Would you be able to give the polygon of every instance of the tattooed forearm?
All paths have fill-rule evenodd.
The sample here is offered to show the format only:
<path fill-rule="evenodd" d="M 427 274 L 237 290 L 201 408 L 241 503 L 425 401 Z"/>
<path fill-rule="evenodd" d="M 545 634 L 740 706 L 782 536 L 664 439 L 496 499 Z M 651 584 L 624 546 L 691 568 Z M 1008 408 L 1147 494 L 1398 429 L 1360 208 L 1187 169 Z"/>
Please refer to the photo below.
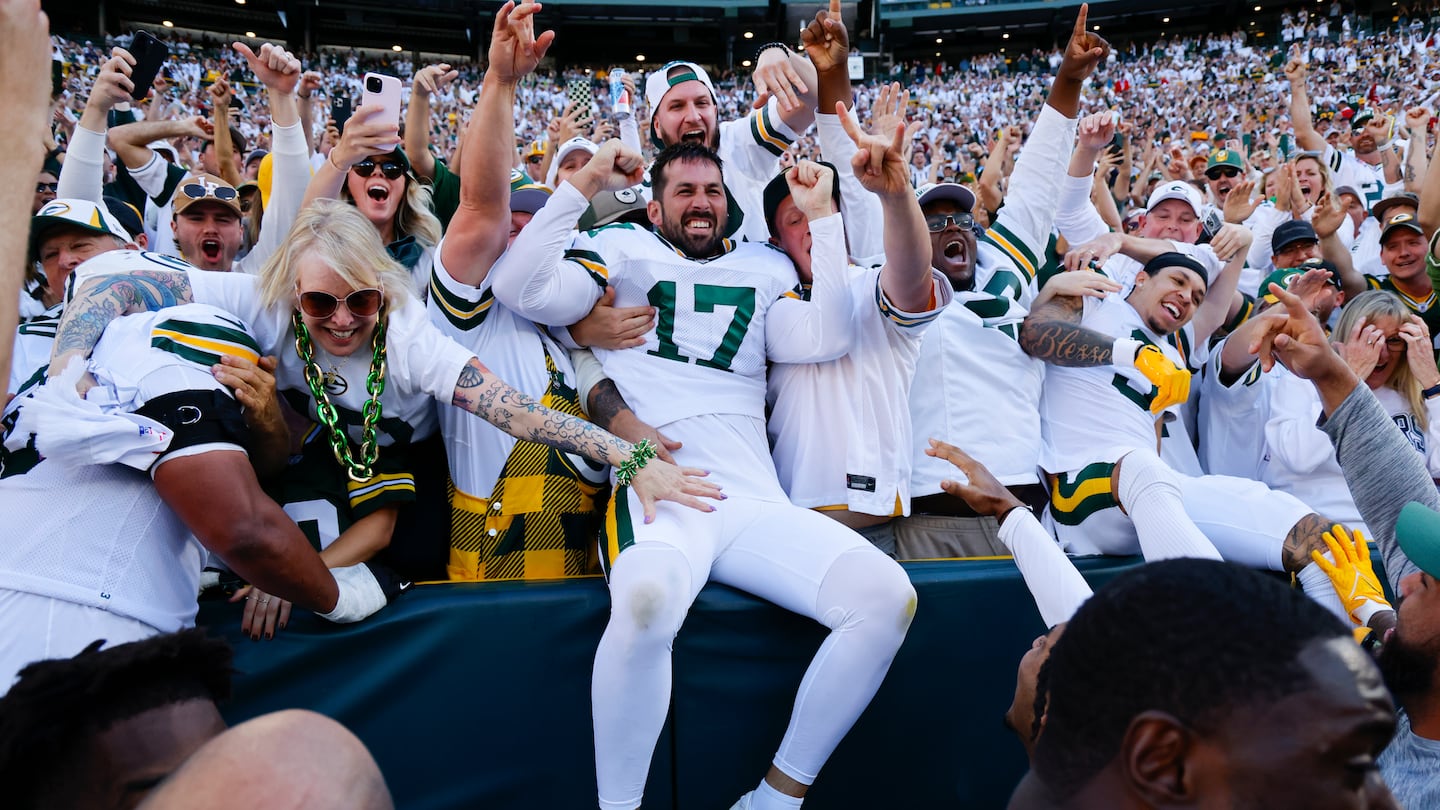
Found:
<path fill-rule="evenodd" d="M 473 413 L 515 437 L 542 443 L 607 464 L 616 465 L 628 458 L 631 448 L 629 444 L 591 423 L 546 407 L 496 377 L 486 375 L 486 370 L 474 357 L 462 371 L 451 403 Z"/>
<path fill-rule="evenodd" d="M 1335 523 L 1315 513 L 1310 513 L 1299 520 L 1287 534 L 1282 547 L 1282 564 L 1285 571 L 1293 573 L 1298 572 L 1312 561 L 1309 555 L 1312 550 L 1317 550 L 1323 553 L 1329 550 L 1323 539 L 1323 534 L 1331 529 Z"/>
<path fill-rule="evenodd" d="M 153 311 L 193 301 L 188 276 L 183 272 L 158 270 L 135 272 L 98 277 L 88 282 L 65 308 L 52 349 L 51 375 L 58 374 L 63 368 L 63 358 L 74 355 L 88 356 L 108 324 L 116 318 L 132 312 Z"/>
<path fill-rule="evenodd" d="M 1022 325 L 1019 340 L 1022 349 L 1031 356 L 1055 365 L 1073 367 L 1088 367 L 1108 365 L 1112 363 L 1113 338 L 1077 324 L 1057 321 L 1045 321 L 1035 322 L 1028 317 Z"/>
<path fill-rule="evenodd" d="M 587 411 L 592 421 L 608 430 L 614 418 L 622 411 L 629 410 L 629 406 L 622 397 L 613 381 L 609 379 L 603 379 L 592 388 L 587 401 Z"/>

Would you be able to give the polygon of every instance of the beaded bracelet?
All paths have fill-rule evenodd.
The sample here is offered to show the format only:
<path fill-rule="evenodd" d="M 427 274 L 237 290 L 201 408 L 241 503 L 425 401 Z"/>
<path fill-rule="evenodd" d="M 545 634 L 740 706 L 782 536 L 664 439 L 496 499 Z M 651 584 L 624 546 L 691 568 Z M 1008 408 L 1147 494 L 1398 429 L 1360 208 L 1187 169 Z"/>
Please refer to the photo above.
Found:
<path fill-rule="evenodd" d="M 629 486 L 637 473 L 646 466 L 649 460 L 654 459 L 657 455 L 657 447 L 646 438 L 633 445 L 631 456 L 616 469 L 616 481 L 619 486 Z"/>
<path fill-rule="evenodd" d="M 754 58 L 757 65 L 761 55 L 768 50 L 777 48 L 784 50 L 787 55 L 793 54 L 793 50 L 789 46 L 782 42 L 778 42 L 763 43 L 757 50 Z"/>

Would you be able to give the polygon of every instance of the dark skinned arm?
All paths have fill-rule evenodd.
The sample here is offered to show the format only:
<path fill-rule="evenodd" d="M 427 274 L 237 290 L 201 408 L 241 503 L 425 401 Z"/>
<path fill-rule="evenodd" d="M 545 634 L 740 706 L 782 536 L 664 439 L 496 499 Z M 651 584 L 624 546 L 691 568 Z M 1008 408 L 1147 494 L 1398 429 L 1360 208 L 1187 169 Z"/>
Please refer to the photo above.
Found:
<path fill-rule="evenodd" d="M 168 460 L 155 469 L 154 480 L 158 493 L 205 547 L 220 556 L 235 572 L 264 591 L 321 614 L 335 609 L 339 593 L 335 580 L 293 520 L 260 489 L 246 454 L 236 451 L 217 451 Z"/>

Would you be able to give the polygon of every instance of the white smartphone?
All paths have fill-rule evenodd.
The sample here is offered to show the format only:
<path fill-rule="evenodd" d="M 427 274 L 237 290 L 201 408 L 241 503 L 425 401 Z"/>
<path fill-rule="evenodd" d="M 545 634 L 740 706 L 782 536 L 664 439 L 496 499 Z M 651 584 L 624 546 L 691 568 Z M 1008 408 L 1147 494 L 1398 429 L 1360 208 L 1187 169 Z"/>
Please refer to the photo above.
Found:
<path fill-rule="evenodd" d="M 382 109 L 376 120 L 381 123 L 392 125 L 398 128 L 401 115 L 401 80 L 397 77 L 376 73 L 365 73 L 363 84 L 362 105 L 379 104 Z M 398 141 L 386 151 L 392 150 L 400 145 Z"/>

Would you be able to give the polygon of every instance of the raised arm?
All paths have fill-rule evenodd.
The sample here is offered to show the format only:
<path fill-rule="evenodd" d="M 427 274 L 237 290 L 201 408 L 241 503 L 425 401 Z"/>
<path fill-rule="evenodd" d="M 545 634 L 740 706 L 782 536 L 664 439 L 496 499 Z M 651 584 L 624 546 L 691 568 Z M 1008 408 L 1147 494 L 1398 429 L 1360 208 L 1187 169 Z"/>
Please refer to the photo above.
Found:
<path fill-rule="evenodd" d="M 851 169 L 861 185 L 880 199 L 882 211 L 885 264 L 880 273 L 880 284 L 889 300 L 905 312 L 927 311 L 931 306 L 933 287 L 929 239 L 924 217 L 909 183 L 909 174 L 905 158 L 906 125 L 902 114 L 889 119 L 889 132 L 863 133 L 847 114 L 842 103 L 837 103 L 836 110 L 847 134 L 858 149 L 851 159 Z M 896 106 L 904 111 L 908 94 L 900 91 Z"/>
<path fill-rule="evenodd" d="M 307 150 L 307 161 L 311 154 L 315 153 L 317 148 L 314 129 L 314 93 L 321 87 L 322 77 L 320 72 L 311 70 L 302 74 L 296 89 L 296 97 L 301 129 L 304 134 Z"/>
<path fill-rule="evenodd" d="M 1363 276 L 1354 265 L 1351 253 L 1338 236 L 1338 229 L 1349 222 L 1348 216 L 1329 192 L 1325 192 L 1318 198 L 1312 218 L 1312 224 L 1318 236 L 1322 257 L 1335 265 L 1345 294 L 1352 297 L 1365 291 L 1368 286 Z"/>
<path fill-rule="evenodd" d="M 198 116 L 187 119 L 156 121 L 141 121 L 111 128 L 108 133 L 108 143 L 122 163 L 130 170 L 142 169 L 150 161 L 154 153 L 149 149 L 148 144 L 156 140 L 189 137 L 208 139 L 212 137 L 211 124 L 202 117 Z"/>
<path fill-rule="evenodd" d="M 434 179 L 435 161 L 430 149 L 431 94 L 438 92 L 458 77 L 458 72 L 446 63 L 424 66 L 414 76 L 409 104 L 406 111 L 406 123 L 404 135 L 404 147 L 413 169 L 418 177 L 427 181 Z"/>
<path fill-rule="evenodd" d="M 0 72 L 5 78 L 0 84 L 0 108 L 7 112 L 7 147 L 0 156 L 0 215 L 13 224 L 0 237 L 0 404 L 6 401 L 12 352 L 18 317 L 17 306 L 26 269 L 24 258 L 28 253 L 28 228 L 16 225 L 28 220 L 33 199 L 30 189 L 39 171 L 44 155 L 44 137 L 47 131 L 49 80 L 48 66 L 49 34 L 48 19 L 36 0 L 6 0 L 0 3 Z"/>
<path fill-rule="evenodd" d="M 617 139 L 604 142 L 590 162 L 567 180 L 521 232 L 491 272 L 490 280 L 496 299 L 531 320 L 555 326 L 568 326 L 587 316 L 605 287 L 604 258 L 590 249 L 583 254 L 568 254 L 573 242 L 587 239 L 574 233 L 575 225 L 596 193 L 623 189 L 639 183 L 644 169 L 640 154 L 627 149 Z"/>
<path fill-rule="evenodd" d="M 830 194 L 832 171 L 811 161 L 801 160 L 786 175 L 794 204 L 808 220 L 812 239 L 810 252 L 812 284 L 809 302 L 785 296 L 771 304 L 766 316 L 765 342 L 767 358 L 781 363 L 810 363 L 835 359 L 849 352 L 853 335 L 853 299 L 846 279 L 848 264 L 842 216 L 834 212 Z"/>
<path fill-rule="evenodd" d="M 1238 280 L 1245 263 L 1253 236 L 1249 230 L 1239 225 L 1225 224 L 1210 243 L 1217 257 L 1225 263 L 1220 272 L 1209 284 L 1205 299 L 1195 311 L 1192 321 L 1196 344 L 1203 344 L 1208 342 L 1212 334 L 1233 315 L 1237 306 L 1243 303 L 1237 294 Z"/>
<path fill-rule="evenodd" d="M 272 191 L 264 211 L 259 239 L 238 266 L 244 272 L 258 275 L 268 259 L 282 244 L 302 206 L 310 180 L 309 154 L 301 129 L 300 106 L 296 92 L 301 76 L 300 61 L 284 49 L 266 42 L 257 54 L 243 43 L 234 43 L 234 49 L 246 58 L 252 73 L 265 85 L 271 111 L 272 157 Z"/>
<path fill-rule="evenodd" d="M 1113 117 L 1107 111 L 1086 116 L 1077 123 L 1077 143 L 1071 155 L 1068 171 L 1059 188 L 1055 225 L 1070 244 L 1082 244 L 1107 233 L 1110 229 L 1091 199 L 1091 192 L 1097 180 L 1093 178 L 1097 158 L 1113 137 L 1114 129 Z"/>
<path fill-rule="evenodd" d="M 129 77 L 134 60 L 125 49 L 114 48 L 110 59 L 105 62 L 93 83 L 78 125 L 73 133 L 58 180 L 57 197 L 68 199 L 83 199 L 98 203 L 102 201 L 105 146 L 109 112 L 117 103 L 131 101 L 130 91 L 132 84 Z"/>
<path fill-rule="evenodd" d="M 214 129 L 214 141 L 215 159 L 219 174 L 225 181 L 233 186 L 238 186 L 242 181 L 234 162 L 235 147 L 230 134 L 229 104 L 232 98 L 232 94 L 228 80 L 221 75 L 208 89 L 212 108 L 212 125 Z"/>
<path fill-rule="evenodd" d="M 1305 64 L 1298 59 L 1291 58 L 1286 64 L 1283 69 L 1290 86 L 1291 95 L 1290 104 L 1290 114 L 1297 144 L 1303 149 L 1309 151 L 1323 151 L 1327 145 L 1324 139 L 1314 128 L 1306 84 L 1307 72 Z"/>
<path fill-rule="evenodd" d="M 1088 4 L 1082 4 L 1080 8 L 1060 65 L 1047 96 L 1046 104 L 1068 119 L 1074 119 L 1078 116 L 1080 92 L 1084 83 L 1108 56 L 1110 49 L 1108 42 L 1087 28 Z"/>
<path fill-rule="evenodd" d="M 1421 190 L 1421 179 L 1427 175 L 1428 166 L 1427 145 L 1427 130 L 1431 115 L 1430 110 L 1423 106 L 1415 106 L 1405 112 L 1405 122 L 1409 147 L 1406 156 L 1403 176 L 1406 191 L 1419 194 Z M 1426 233 L 1427 239 L 1432 231 L 1427 229 Z"/>
<path fill-rule="evenodd" d="M 555 37 L 552 31 L 535 36 L 533 15 L 540 5 L 506 3 L 496 15 L 489 53 L 490 68 L 484 77 L 474 117 L 465 134 L 465 159 L 461 166 L 460 202 L 442 245 L 441 262 L 458 282 L 478 287 L 506 248 L 509 231 L 509 175 L 514 156 L 514 128 L 513 111 L 518 80 L 533 71 Z"/>
<path fill-rule="evenodd" d="M 753 106 L 757 110 L 764 108 L 772 96 L 776 101 L 779 118 L 794 132 L 803 133 L 814 121 L 818 96 L 817 91 L 818 81 L 817 70 L 804 53 L 794 52 L 787 48 L 768 48 L 758 56 L 752 77 L 757 93 Z M 832 0 L 827 17 L 840 20 L 840 3 Z"/>

